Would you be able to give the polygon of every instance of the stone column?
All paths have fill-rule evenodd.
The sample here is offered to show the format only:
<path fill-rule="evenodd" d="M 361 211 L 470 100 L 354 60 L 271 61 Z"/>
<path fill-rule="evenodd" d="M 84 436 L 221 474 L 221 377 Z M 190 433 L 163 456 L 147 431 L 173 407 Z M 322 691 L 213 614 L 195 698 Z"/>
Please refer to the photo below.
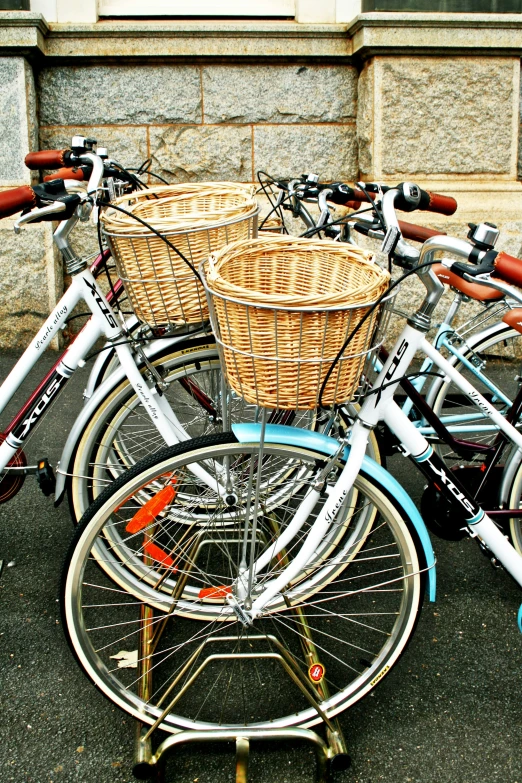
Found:
<path fill-rule="evenodd" d="M 522 188 L 517 179 L 519 109 L 520 59 L 514 56 L 468 56 L 464 57 L 408 56 L 376 56 L 365 63 L 360 76 L 357 126 L 360 170 L 363 179 L 396 183 L 406 179 L 415 181 L 428 189 L 454 195 L 460 205 L 455 217 L 443 221 L 448 230 L 467 231 L 466 221 L 494 220 L 498 222 L 503 231 L 502 240 L 505 249 L 520 255 L 522 230 Z M 439 227 L 441 219 L 436 216 L 423 215 L 424 221 Z"/>
<path fill-rule="evenodd" d="M 44 223 L 28 227 L 18 236 L 13 233 L 14 218 L 7 218 L 0 222 L 1 272 L 0 279 L 0 348 L 26 347 L 28 340 L 37 330 L 59 297 L 63 287 L 61 264 L 52 244 L 52 223 Z M 36 104 L 33 74 L 29 63 L 22 57 L 0 57 L 0 124 L 2 139 L 0 150 L 0 189 L 7 189 L 32 183 L 32 175 L 24 164 L 25 155 L 30 151 L 38 148 Z"/>
<path fill-rule="evenodd" d="M 519 116 L 520 58 L 512 56 L 374 56 L 365 63 L 359 79 L 357 128 L 361 179 L 395 184 L 406 180 L 415 181 L 426 189 L 455 197 L 459 208 L 452 218 L 422 212 L 402 217 L 465 239 L 469 222 L 489 221 L 497 224 L 501 231 L 498 247 L 518 256 L 522 255 L 522 187 L 517 178 Z M 404 303 L 407 310 L 424 297 L 424 287 L 411 277 L 403 286 L 399 298 L 399 307 Z M 472 306 L 459 310 L 459 321 L 466 320 L 477 308 Z M 391 331 L 392 337 L 403 324 L 393 321 Z M 448 306 L 450 293 L 446 295 L 442 306 Z"/>

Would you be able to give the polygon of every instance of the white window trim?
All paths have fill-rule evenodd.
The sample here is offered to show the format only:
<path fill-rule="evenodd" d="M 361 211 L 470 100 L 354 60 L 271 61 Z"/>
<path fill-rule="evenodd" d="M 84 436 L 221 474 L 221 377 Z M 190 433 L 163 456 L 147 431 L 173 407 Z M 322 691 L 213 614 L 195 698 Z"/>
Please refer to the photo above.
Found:
<path fill-rule="evenodd" d="M 98 12 L 100 16 L 108 17 L 127 16 L 199 16 L 203 17 L 220 16 L 241 17 L 245 16 L 264 17 L 295 17 L 295 0 L 248 0 L 200 0 L 150 0 L 98 0 Z"/>
<path fill-rule="evenodd" d="M 187 8 L 190 8 L 190 15 L 203 18 L 209 16 L 262 18 L 267 17 L 293 18 L 299 23 L 348 23 L 361 11 L 361 0 L 248 0 L 190 0 L 189 6 L 186 0 L 31 0 L 31 10 L 42 14 L 47 22 L 72 23 L 97 23 L 99 16 L 110 17 L 133 16 L 153 18 L 157 16 L 187 16 Z"/>

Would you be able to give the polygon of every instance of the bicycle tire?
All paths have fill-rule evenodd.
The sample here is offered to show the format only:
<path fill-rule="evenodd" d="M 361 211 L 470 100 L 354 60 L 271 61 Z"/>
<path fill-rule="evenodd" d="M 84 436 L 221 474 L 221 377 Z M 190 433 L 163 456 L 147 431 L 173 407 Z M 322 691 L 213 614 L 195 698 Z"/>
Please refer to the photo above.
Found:
<path fill-rule="evenodd" d="M 507 493 L 507 507 L 511 509 L 517 509 L 522 508 L 522 461 L 519 456 L 515 453 L 512 458 L 518 459 L 519 464 Z M 517 517 L 509 517 L 509 530 L 511 542 L 519 554 L 522 555 L 522 519 Z"/>
<path fill-rule="evenodd" d="M 149 725 L 160 717 L 161 728 L 171 732 L 189 728 L 314 725 L 322 719 L 272 656 L 252 658 L 259 645 L 271 654 L 283 647 L 321 706 L 332 717 L 360 699 L 380 681 L 402 654 L 418 620 L 423 594 L 423 554 L 408 514 L 369 471 L 362 471 L 343 513 L 303 572 L 289 586 L 284 597 L 276 596 L 253 625 L 253 633 L 236 620 L 216 586 L 237 574 L 239 548 L 234 520 L 240 521 L 246 495 L 246 465 L 257 456 L 257 444 L 239 444 L 232 433 L 223 433 L 180 444 L 145 459 L 103 491 L 77 528 L 64 569 L 61 594 L 64 625 L 70 646 L 87 676 L 112 702 Z M 152 528 L 127 536 L 126 547 L 132 549 L 131 539 L 144 537 L 133 555 L 142 559 L 145 543 L 167 547 L 176 566 L 147 553 L 144 562 L 156 584 L 156 593 L 140 574 L 122 586 L 122 569 L 111 570 L 97 561 L 97 546 L 101 541 L 103 558 L 107 554 L 106 534 L 111 526 L 128 525 L 143 502 L 173 481 L 178 476 L 176 494 L 157 516 Z M 268 485 L 254 546 L 266 552 L 286 523 L 324 455 L 312 449 L 271 443 L 265 446 L 261 470 L 271 471 L 278 460 L 295 463 L 285 507 L 280 498 L 271 508 Z M 235 481 L 236 500 L 233 511 L 206 488 L 202 494 L 188 467 L 196 463 L 219 466 L 225 460 Z M 189 659 L 205 636 L 205 643 L 219 647 L 221 653 L 207 660 L 189 697 L 182 693 L 174 708 L 161 717 L 169 687 L 186 664 L 184 685 L 193 671 Z M 132 651 L 139 671 L 120 668 L 112 659 L 131 645 L 143 645 L 152 624 L 161 629 L 152 656 Z M 208 538 L 206 549 L 195 539 L 194 563 L 182 554 L 188 549 L 187 530 Z M 307 677 L 310 664 L 323 663 L 326 676 L 315 688 Z M 283 565 L 279 556 L 259 578 L 265 581 Z M 161 594 L 158 577 L 165 579 L 169 570 L 173 588 Z M 312 648 L 304 641 L 302 614 L 313 640 Z M 283 556 L 288 558 L 301 539 L 297 535 Z M 178 598 L 171 599 L 178 578 Z M 269 515 L 277 517 L 275 529 Z"/>
<path fill-rule="evenodd" d="M 426 399 L 434 411 L 455 435 L 456 438 L 483 445 L 492 444 L 499 431 L 482 411 L 474 404 L 448 379 L 437 379 L 431 387 Z M 520 334 L 506 324 L 501 324 L 493 334 L 483 336 L 475 334 L 468 342 L 469 349 L 462 351 L 467 359 L 483 363 L 482 369 L 493 374 L 493 379 L 499 388 L 512 400 L 518 391 L 518 385 L 515 375 L 520 366 L 520 349 L 522 345 Z M 433 443 L 435 450 L 448 465 L 471 466 L 480 464 L 483 460 L 483 453 L 479 451 L 468 458 L 461 456 L 439 440 Z M 494 398 L 490 390 L 474 374 L 464 367 L 458 358 L 454 357 L 451 362 L 478 390 L 482 394 L 502 412 L 507 410 L 507 404 L 499 399 Z M 476 417 L 468 423 L 478 431 L 455 433 L 456 427 L 465 425 L 465 420 L 449 422 L 450 417 Z M 483 428 L 490 426 L 489 431 Z"/>

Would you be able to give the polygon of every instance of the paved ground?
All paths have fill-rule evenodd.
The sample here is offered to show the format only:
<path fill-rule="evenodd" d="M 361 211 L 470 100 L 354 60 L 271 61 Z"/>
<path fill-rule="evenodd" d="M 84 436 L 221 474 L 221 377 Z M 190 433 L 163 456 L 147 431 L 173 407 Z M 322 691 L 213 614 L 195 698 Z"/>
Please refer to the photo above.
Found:
<path fill-rule="evenodd" d="M 516 628 L 516 614 L 522 595 L 504 572 L 494 571 L 471 540 L 450 544 L 436 540 L 439 591 L 436 604 L 426 604 L 415 637 L 399 664 L 371 695 L 340 718 L 353 761 L 351 770 L 337 776 L 339 783 L 449 783 L 522 783 L 522 640 Z M 99 695 L 78 669 L 66 645 L 60 625 L 57 600 L 60 569 L 72 530 L 66 505 L 54 510 L 52 501 L 42 495 L 30 477 L 18 497 L 0 508 L 0 556 L 14 565 L 5 568 L 0 581 L 0 701 L 0 780 L 12 783 L 126 783 L 132 780 L 133 722 Z M 313 780 L 313 758 L 308 749 L 295 746 L 282 750 L 274 745 L 252 755 L 251 783 L 306 783 Z M 168 767 L 168 783 L 228 783 L 234 779 L 234 761 L 231 749 L 215 748 L 207 751 L 181 751 Z M 33 459 L 46 455 L 56 462 L 69 425 L 78 407 L 83 380 L 74 378 L 63 402 L 59 401 L 29 445 L 28 452 Z M 391 468 L 416 498 L 423 487 L 410 464 L 398 457 Z M 4 377 L 15 356 L 0 355 L 0 377 Z"/>

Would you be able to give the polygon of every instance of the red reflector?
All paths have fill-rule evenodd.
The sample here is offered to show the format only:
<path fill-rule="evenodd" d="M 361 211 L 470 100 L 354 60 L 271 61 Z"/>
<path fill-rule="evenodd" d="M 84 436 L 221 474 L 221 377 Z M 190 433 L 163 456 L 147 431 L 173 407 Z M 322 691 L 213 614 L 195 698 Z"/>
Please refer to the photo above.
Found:
<path fill-rule="evenodd" d="M 223 598 L 232 592 L 232 586 L 216 586 L 205 588 L 200 590 L 199 595 L 199 599 L 210 598 Z"/>
<path fill-rule="evenodd" d="M 174 565 L 174 561 L 172 557 L 164 550 L 160 547 L 152 542 L 146 542 L 143 547 L 144 551 L 154 560 L 158 562 L 162 565 L 167 567 L 171 567 Z M 178 569 L 174 569 L 175 571 Z"/>
<path fill-rule="evenodd" d="M 309 668 L 308 672 L 310 680 L 315 683 L 320 683 L 324 677 L 325 673 L 325 667 L 320 663 L 313 663 Z"/>
<path fill-rule="evenodd" d="M 138 532 L 152 523 L 156 517 L 174 498 L 176 494 L 175 485 L 171 484 L 161 490 L 144 505 L 133 517 L 128 523 L 126 527 L 127 532 L 133 534 Z"/>

